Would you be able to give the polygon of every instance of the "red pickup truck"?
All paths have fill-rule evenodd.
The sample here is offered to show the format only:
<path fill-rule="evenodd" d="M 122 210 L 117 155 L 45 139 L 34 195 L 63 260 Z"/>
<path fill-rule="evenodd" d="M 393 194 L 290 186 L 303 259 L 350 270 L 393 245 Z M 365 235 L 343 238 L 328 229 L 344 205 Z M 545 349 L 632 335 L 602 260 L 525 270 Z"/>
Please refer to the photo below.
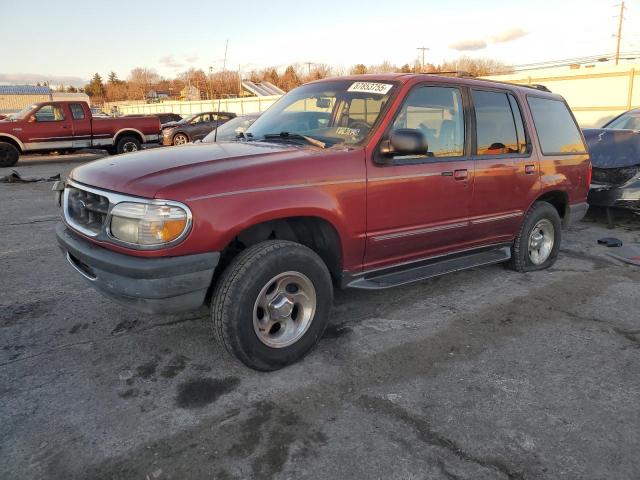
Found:
<path fill-rule="evenodd" d="M 159 141 L 160 123 L 158 117 L 125 117 L 119 118 L 93 117 L 90 109 L 86 102 L 76 101 L 53 101 L 33 104 L 14 114 L 0 122 L 0 167 L 9 167 L 16 164 L 21 154 L 32 152 L 57 151 L 68 151 L 86 148 L 105 148 L 111 153 L 125 153 L 139 150 L 142 143 Z"/>
<path fill-rule="evenodd" d="M 218 342 L 247 365 L 260 370 L 278 369 L 303 357 L 321 337 L 328 322 L 334 286 L 376 290 L 392 287 L 463 269 L 502 262 L 523 273 L 552 266 L 559 252 L 562 228 L 584 217 L 591 173 L 589 156 L 574 118 L 563 98 L 544 89 L 471 79 L 409 73 L 329 79 L 307 84 L 286 94 L 246 131 L 240 141 L 170 147 L 87 164 L 72 171 L 65 185 L 56 186 L 62 197 L 63 222 L 57 227 L 57 239 L 70 264 L 100 292 L 135 309 L 158 313 L 190 310 L 210 301 L 213 327 Z"/>

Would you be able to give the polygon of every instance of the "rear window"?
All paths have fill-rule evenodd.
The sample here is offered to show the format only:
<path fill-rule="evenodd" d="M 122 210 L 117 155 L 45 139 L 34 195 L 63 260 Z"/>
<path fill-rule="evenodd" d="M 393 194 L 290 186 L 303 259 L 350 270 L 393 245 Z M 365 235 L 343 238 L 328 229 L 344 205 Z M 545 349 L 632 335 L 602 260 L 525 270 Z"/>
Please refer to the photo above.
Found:
<path fill-rule="evenodd" d="M 70 108 L 72 113 L 72 116 L 74 120 L 80 120 L 84 119 L 84 111 L 81 105 L 79 104 L 70 104 Z"/>
<path fill-rule="evenodd" d="M 531 111 L 542 151 L 544 155 L 579 153 L 585 153 L 586 149 L 577 126 L 567 106 L 563 101 L 537 97 L 527 96 L 527 100 Z"/>

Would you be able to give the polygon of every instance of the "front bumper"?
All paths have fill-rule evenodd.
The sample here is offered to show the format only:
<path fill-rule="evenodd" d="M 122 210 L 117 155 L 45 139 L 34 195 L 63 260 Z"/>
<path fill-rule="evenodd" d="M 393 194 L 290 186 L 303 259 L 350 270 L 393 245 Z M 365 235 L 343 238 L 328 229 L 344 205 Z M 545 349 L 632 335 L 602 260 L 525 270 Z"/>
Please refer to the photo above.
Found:
<path fill-rule="evenodd" d="M 588 195 L 588 204 L 597 206 L 627 208 L 636 211 L 640 211 L 640 180 L 634 182 L 629 185 L 625 185 L 620 187 L 596 184 L 592 185 Z"/>
<path fill-rule="evenodd" d="M 196 309 L 203 304 L 220 256 L 219 252 L 173 257 L 151 258 L 135 257 L 111 251 L 93 244 L 74 233 L 62 223 L 56 227 L 56 234 L 59 245 L 73 268 L 77 271 L 98 291 L 111 299 L 140 311 L 148 313 L 177 313 Z"/>

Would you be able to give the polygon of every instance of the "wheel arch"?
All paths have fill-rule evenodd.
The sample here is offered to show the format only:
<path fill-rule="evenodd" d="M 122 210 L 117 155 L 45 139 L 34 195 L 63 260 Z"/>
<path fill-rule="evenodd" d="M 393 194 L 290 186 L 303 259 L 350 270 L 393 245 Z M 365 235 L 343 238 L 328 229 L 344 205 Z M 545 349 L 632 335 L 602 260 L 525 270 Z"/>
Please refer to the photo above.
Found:
<path fill-rule="evenodd" d="M 137 138 L 143 145 L 145 137 L 141 131 L 134 128 L 125 128 L 117 131 L 114 136 L 113 145 L 116 146 L 120 139 L 125 136 L 133 136 Z"/>
<path fill-rule="evenodd" d="M 24 145 L 22 141 L 18 138 L 10 134 L 6 133 L 2 133 L 1 135 L 0 133 L 0 142 L 5 142 L 11 144 L 16 147 L 21 154 L 24 153 Z"/>
<path fill-rule="evenodd" d="M 338 228 L 328 219 L 315 213 L 301 216 L 276 215 L 271 218 L 263 219 L 237 229 L 222 252 L 221 263 L 226 264 L 238 253 L 244 249 L 263 241 L 273 239 L 290 240 L 308 247 L 318 254 L 327 266 L 332 277 L 335 281 L 339 280 L 342 274 L 343 250 L 343 242 L 340 236 Z"/>
<path fill-rule="evenodd" d="M 552 205 L 557 210 L 563 224 L 568 217 L 569 199 L 567 192 L 559 189 L 554 189 L 541 193 L 534 201 L 529 208 L 537 202 L 544 201 Z"/>

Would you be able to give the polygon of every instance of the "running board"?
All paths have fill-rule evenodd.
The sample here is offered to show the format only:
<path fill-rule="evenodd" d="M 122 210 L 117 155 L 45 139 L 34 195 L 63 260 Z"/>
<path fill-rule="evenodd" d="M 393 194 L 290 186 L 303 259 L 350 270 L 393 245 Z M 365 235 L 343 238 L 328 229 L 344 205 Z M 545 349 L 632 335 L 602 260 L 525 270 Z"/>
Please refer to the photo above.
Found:
<path fill-rule="evenodd" d="M 509 245 L 488 250 L 471 252 L 453 256 L 441 257 L 409 264 L 403 267 L 392 267 L 374 272 L 366 273 L 362 276 L 354 278 L 346 284 L 346 288 L 354 288 L 372 290 L 391 288 L 458 271 L 476 267 L 508 261 L 511 257 L 511 250 Z"/>

